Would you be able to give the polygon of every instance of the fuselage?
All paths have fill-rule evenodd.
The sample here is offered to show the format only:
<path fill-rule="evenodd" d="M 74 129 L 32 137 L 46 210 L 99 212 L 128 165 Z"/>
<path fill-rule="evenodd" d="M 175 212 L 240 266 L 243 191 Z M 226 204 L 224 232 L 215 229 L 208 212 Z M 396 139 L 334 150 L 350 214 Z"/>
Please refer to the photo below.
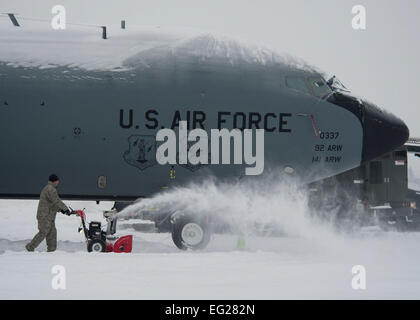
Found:
<path fill-rule="evenodd" d="M 202 129 L 210 134 L 210 129 L 264 129 L 264 175 L 276 170 L 309 182 L 346 171 L 404 144 L 408 137 L 408 130 L 401 120 L 349 95 L 333 91 L 319 72 L 312 68 L 280 60 L 263 51 L 253 57 L 250 49 L 232 41 L 220 40 L 206 34 L 182 40 L 171 41 L 169 45 L 155 44 L 158 34 L 140 34 L 137 40 L 143 49 L 137 50 L 130 37 L 129 48 L 122 45 L 124 41 L 116 37 L 115 42 L 126 56 L 120 66 L 109 68 L 98 51 L 98 59 L 82 60 L 76 55 L 93 53 L 75 52 L 74 63 L 69 63 L 73 57 L 63 52 L 63 61 L 56 57 L 31 58 L 30 48 L 44 45 L 62 50 L 74 47 L 71 39 L 89 46 L 98 41 L 115 41 L 111 38 L 106 40 L 64 38 L 56 45 L 49 42 L 48 35 L 36 39 L 36 45 L 29 42 L 30 34 L 21 39 L 21 30 L 13 30 L 14 34 L 2 37 L 8 41 L 0 50 L 0 59 L 0 146 L 1 150 L 0 173 L 0 196 L 6 198 L 36 198 L 47 176 L 54 171 L 61 178 L 60 193 L 64 198 L 100 199 L 132 199 L 149 196 L 174 185 L 214 176 L 221 179 L 237 179 L 244 175 L 245 164 L 174 164 L 161 165 L 156 161 L 157 131 L 166 128 L 177 132 L 180 121 L 187 121 L 189 130 Z M 16 59 L 10 47 L 20 53 Z M 21 41 L 29 43 L 23 47 Z"/>

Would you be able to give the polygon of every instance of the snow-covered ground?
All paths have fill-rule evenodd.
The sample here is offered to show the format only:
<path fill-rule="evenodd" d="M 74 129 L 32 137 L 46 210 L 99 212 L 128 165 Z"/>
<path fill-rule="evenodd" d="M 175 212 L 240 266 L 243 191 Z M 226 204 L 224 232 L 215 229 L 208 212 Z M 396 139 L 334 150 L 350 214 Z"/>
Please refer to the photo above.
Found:
<path fill-rule="evenodd" d="M 104 298 L 127 299 L 284 299 L 295 298 L 314 299 L 335 298 L 368 299 L 375 298 L 418 299 L 420 295 L 420 282 L 418 246 L 420 241 L 420 233 L 386 233 L 373 229 L 350 235 L 337 235 L 327 232 L 314 236 L 294 236 L 278 238 L 246 237 L 246 250 L 237 250 L 237 237 L 230 235 L 215 235 L 207 250 L 200 252 L 181 252 L 173 245 L 170 235 L 140 232 L 128 227 L 129 221 L 119 221 L 120 234 L 134 234 L 133 254 L 87 254 L 83 238 L 77 231 L 80 222 L 77 217 L 58 214 L 56 223 L 58 231 L 58 252 L 46 253 L 45 242 L 33 253 L 24 252 L 24 246 L 36 232 L 36 201 L 0 200 L 0 299 L 96 299 Z M 76 202 L 66 202 L 74 208 L 86 208 L 88 220 L 102 219 L 102 211 L 111 207 L 112 203 Z M 352 290 L 353 265 L 363 265 L 366 269 L 366 290 Z M 53 278 L 52 269 L 55 265 L 64 266 L 66 271 L 66 290 L 53 290 L 51 283 Z"/>

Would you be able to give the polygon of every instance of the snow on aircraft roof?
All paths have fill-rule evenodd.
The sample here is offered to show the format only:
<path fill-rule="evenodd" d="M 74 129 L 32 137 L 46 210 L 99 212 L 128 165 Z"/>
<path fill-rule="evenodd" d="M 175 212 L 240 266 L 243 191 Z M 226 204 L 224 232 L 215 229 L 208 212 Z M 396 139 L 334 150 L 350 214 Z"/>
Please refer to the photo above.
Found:
<path fill-rule="evenodd" d="M 225 36 L 194 29 L 144 26 L 140 27 L 129 26 L 126 30 L 113 26 L 107 27 L 108 40 L 102 39 L 102 30 L 98 27 L 93 26 L 67 25 L 67 30 L 53 30 L 48 22 L 36 22 L 17 17 L 22 27 L 14 27 L 7 16 L 0 16 L 0 61 L 14 67 L 34 67 L 42 69 L 64 66 L 77 69 L 94 70 L 123 71 L 142 66 L 148 66 L 148 60 L 164 56 L 181 57 L 193 57 L 203 62 L 211 58 L 217 58 L 233 65 L 243 63 L 268 65 L 279 64 L 298 69 L 319 72 L 304 61 L 286 54 L 281 54 L 272 49 Z"/>

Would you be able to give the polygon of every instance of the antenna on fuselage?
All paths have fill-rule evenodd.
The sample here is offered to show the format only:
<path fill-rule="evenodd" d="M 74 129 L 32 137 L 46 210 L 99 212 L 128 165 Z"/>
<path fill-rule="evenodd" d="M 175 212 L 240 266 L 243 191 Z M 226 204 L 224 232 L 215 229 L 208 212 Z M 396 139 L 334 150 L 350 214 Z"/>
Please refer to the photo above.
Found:
<path fill-rule="evenodd" d="M 101 26 L 102 30 L 102 37 L 103 39 L 107 39 L 107 27 L 105 26 Z"/>
<path fill-rule="evenodd" d="M 7 14 L 11 21 L 15 27 L 20 27 L 20 25 L 17 20 L 14 13 L 4 13 Z"/>
<path fill-rule="evenodd" d="M 101 28 L 102 30 L 102 39 L 108 39 L 107 34 L 107 26 L 102 26 L 86 24 L 76 23 L 67 23 L 68 25 L 72 25 L 76 26 Z M 7 15 L 10 19 L 14 26 L 19 27 L 20 27 L 20 25 L 16 18 L 17 14 L 13 13 L 0 13 L 1 14 Z M 24 17 L 21 18 L 24 20 L 28 20 L 44 22 L 49 22 L 49 20 L 43 19 L 39 19 Z M 121 20 L 121 28 L 125 30 L 125 20 Z"/>

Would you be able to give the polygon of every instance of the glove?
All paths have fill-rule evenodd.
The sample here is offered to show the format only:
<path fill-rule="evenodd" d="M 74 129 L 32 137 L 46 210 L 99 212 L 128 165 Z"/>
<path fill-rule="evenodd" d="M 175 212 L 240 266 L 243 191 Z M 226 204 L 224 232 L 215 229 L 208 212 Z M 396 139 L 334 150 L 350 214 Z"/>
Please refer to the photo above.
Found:
<path fill-rule="evenodd" d="M 71 213 L 69 209 L 65 210 L 62 210 L 61 212 L 66 215 L 69 216 L 71 215 Z"/>

